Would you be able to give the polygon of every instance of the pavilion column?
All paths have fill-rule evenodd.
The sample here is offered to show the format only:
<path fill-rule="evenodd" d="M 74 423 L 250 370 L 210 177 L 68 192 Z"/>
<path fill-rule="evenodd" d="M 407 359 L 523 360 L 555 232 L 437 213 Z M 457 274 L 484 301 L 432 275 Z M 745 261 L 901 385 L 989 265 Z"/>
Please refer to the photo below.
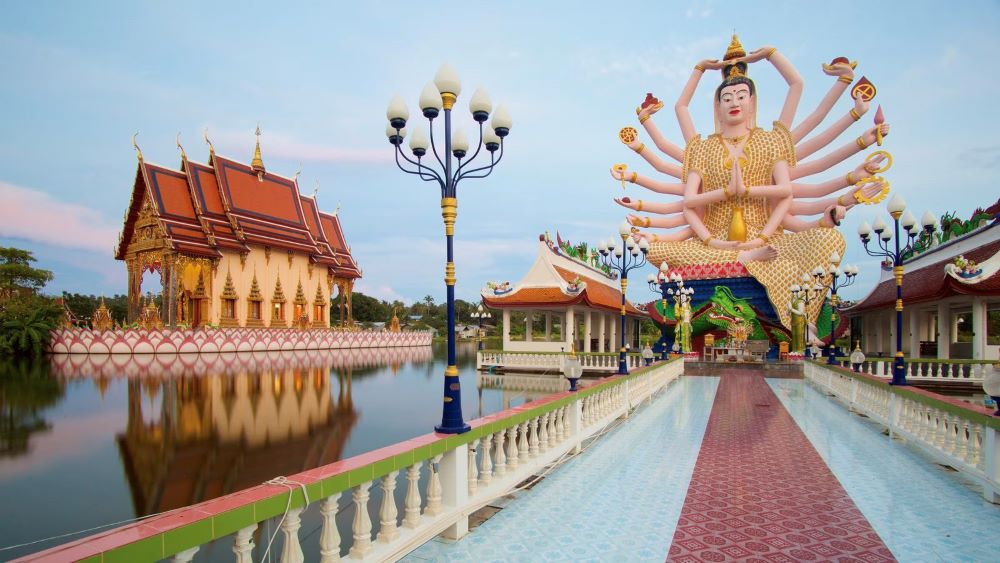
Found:
<path fill-rule="evenodd" d="M 980 360 L 985 359 L 985 351 L 987 327 L 986 322 L 987 316 L 985 299 L 982 297 L 974 297 L 972 307 L 972 329 L 973 333 L 972 340 L 972 359 Z"/>
<path fill-rule="evenodd" d="M 949 305 L 946 303 L 939 302 L 937 306 L 937 333 L 936 337 L 937 347 L 937 359 L 950 359 L 951 315 Z"/>
<path fill-rule="evenodd" d="M 564 339 L 566 351 L 570 351 L 574 341 L 575 337 L 576 320 L 575 318 L 574 309 L 571 307 L 567 309 L 565 316 L 565 321 L 564 325 L 565 329 Z"/>
<path fill-rule="evenodd" d="M 598 312 L 597 314 L 598 330 L 598 352 L 602 353 L 606 351 L 605 342 L 605 327 L 606 315 L 602 313 Z"/>
<path fill-rule="evenodd" d="M 527 310 L 525 317 L 525 325 L 526 329 L 525 342 L 533 342 L 533 311 Z"/>
<path fill-rule="evenodd" d="M 551 342 L 552 324 L 552 317 L 551 313 L 547 312 L 543 315 L 545 315 L 545 342 Z"/>
<path fill-rule="evenodd" d="M 608 352 L 614 352 L 619 350 L 619 338 L 617 334 L 619 327 L 615 317 L 609 314 L 606 318 L 608 322 L 609 329 L 609 341 Z"/>
<path fill-rule="evenodd" d="M 591 353 L 591 343 L 592 321 L 593 312 L 591 310 L 587 310 L 585 314 L 584 321 L 584 353 Z"/>
<path fill-rule="evenodd" d="M 502 315 L 503 328 L 502 337 L 502 350 L 510 350 L 510 310 L 504 307 Z"/>
<path fill-rule="evenodd" d="M 921 325 L 920 321 L 924 314 L 923 312 L 913 308 L 911 308 L 909 322 L 909 358 L 920 358 L 920 347 Z"/>

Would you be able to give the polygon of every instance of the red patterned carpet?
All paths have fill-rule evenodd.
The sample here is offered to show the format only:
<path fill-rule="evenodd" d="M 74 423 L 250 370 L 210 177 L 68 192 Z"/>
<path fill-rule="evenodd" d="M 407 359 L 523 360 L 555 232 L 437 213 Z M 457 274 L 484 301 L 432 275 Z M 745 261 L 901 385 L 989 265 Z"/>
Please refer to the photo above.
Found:
<path fill-rule="evenodd" d="M 683 562 L 757 561 L 766 563 L 808 561 L 895 561 L 891 553 L 759 374 L 727 370 L 720 383 L 693 475 L 668 555 L 668 561 Z"/>

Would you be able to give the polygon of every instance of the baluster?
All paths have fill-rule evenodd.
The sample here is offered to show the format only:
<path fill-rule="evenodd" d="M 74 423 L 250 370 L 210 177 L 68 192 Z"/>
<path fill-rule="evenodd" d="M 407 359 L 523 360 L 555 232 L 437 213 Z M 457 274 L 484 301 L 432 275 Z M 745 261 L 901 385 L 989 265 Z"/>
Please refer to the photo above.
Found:
<path fill-rule="evenodd" d="M 950 455 L 955 455 L 959 447 L 959 443 L 961 438 L 960 433 L 962 431 L 961 419 L 956 415 L 945 415 L 949 422 L 947 438 L 945 446 L 945 452 Z"/>
<path fill-rule="evenodd" d="M 501 478 L 505 476 L 506 462 L 506 457 L 504 448 L 505 430 L 501 430 L 495 434 L 495 468 L 494 473 L 497 478 Z"/>
<path fill-rule="evenodd" d="M 525 464 L 528 462 L 529 458 L 528 431 L 529 423 L 525 422 L 520 424 L 519 431 L 518 453 L 518 460 L 520 464 Z"/>
<path fill-rule="evenodd" d="M 478 482 L 479 479 L 476 455 L 480 440 L 475 438 L 468 448 L 468 493 L 470 498 L 474 496 L 477 490 Z"/>
<path fill-rule="evenodd" d="M 301 526 L 301 515 L 303 508 L 299 508 L 292 508 L 288 510 L 282 523 L 281 528 L 284 539 L 282 553 L 280 559 L 281 563 L 304 563 L 304 555 L 299 541 L 298 532 Z"/>
<path fill-rule="evenodd" d="M 555 439 L 556 443 L 561 443 L 565 438 L 564 428 L 563 424 L 564 412 L 565 407 L 556 408 L 553 424 L 555 432 Z"/>
<path fill-rule="evenodd" d="M 431 459 L 429 466 L 429 478 L 427 486 L 427 505 L 423 514 L 430 516 L 436 516 L 442 513 L 441 504 L 443 491 L 439 473 L 439 464 L 443 456 L 440 454 Z"/>
<path fill-rule="evenodd" d="M 322 521 L 322 529 L 320 537 L 320 545 L 321 563 L 332 563 L 340 560 L 341 540 L 335 519 L 338 511 L 339 501 L 342 493 L 336 493 L 320 502 L 319 509 Z"/>
<path fill-rule="evenodd" d="M 253 538 L 253 534 L 258 527 L 257 523 L 252 525 L 241 529 L 235 534 L 234 543 L 232 550 L 236 557 L 236 563 L 253 563 L 252 552 L 254 547 Z"/>
<path fill-rule="evenodd" d="M 201 546 L 196 546 L 180 552 L 174 555 L 171 560 L 172 563 L 190 563 L 195 555 L 199 550 Z"/>
<path fill-rule="evenodd" d="M 537 457 L 539 453 L 539 448 L 540 440 L 538 436 L 538 429 L 539 419 L 536 417 L 527 423 L 529 431 L 529 454 L 531 458 Z"/>
<path fill-rule="evenodd" d="M 492 442 L 493 438 L 492 435 L 488 435 L 483 438 L 481 445 L 479 476 L 479 481 L 482 486 L 488 486 L 491 482 L 493 467 L 491 457 Z"/>
<path fill-rule="evenodd" d="M 980 469 L 984 469 L 985 461 L 982 451 L 983 425 L 975 424 L 971 424 L 969 432 L 970 447 L 966 457 L 966 462 L 972 466 Z"/>
<path fill-rule="evenodd" d="M 371 533 L 372 526 L 368 510 L 369 490 L 373 482 L 368 481 L 357 486 L 352 493 L 352 497 L 354 504 L 354 515 L 352 526 L 353 544 L 349 552 L 350 558 L 361 559 L 370 551 L 372 542 Z"/>
<path fill-rule="evenodd" d="M 958 418 L 957 425 L 958 440 L 953 455 L 963 462 L 965 462 L 969 449 L 972 431 L 969 421 L 964 419 Z"/>
<path fill-rule="evenodd" d="M 538 445 L 539 453 L 545 453 L 549 448 L 549 436 L 547 427 L 550 419 L 550 413 L 544 413 L 540 418 L 538 437 L 539 443 Z"/>
<path fill-rule="evenodd" d="M 515 425 L 508 429 L 507 434 L 508 451 L 507 452 L 507 464 L 509 469 L 513 472 L 518 467 L 518 456 L 517 431 L 518 427 Z"/>
<path fill-rule="evenodd" d="M 377 537 L 377 541 L 384 543 L 389 543 L 399 535 L 397 528 L 397 520 L 398 512 L 394 495 L 398 471 L 393 471 L 383 477 L 381 482 L 382 500 L 379 514 L 380 524 L 380 528 Z"/>
<path fill-rule="evenodd" d="M 947 422 L 944 416 L 944 413 L 936 409 L 932 409 L 932 415 L 934 418 L 934 426 L 935 432 L 933 444 L 937 449 L 942 450 L 944 447 L 947 434 Z"/>
<path fill-rule="evenodd" d="M 421 498 L 419 488 L 419 480 L 423 461 L 419 461 L 407 468 L 407 490 L 404 502 L 404 515 L 403 526 L 410 529 L 416 528 L 420 524 L 421 518 Z"/>

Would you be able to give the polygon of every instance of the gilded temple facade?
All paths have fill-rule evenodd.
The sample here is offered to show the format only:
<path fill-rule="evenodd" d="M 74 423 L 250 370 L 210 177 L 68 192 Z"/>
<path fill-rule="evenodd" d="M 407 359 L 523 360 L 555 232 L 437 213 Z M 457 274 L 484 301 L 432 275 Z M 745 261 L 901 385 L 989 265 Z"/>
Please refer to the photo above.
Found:
<path fill-rule="evenodd" d="M 312 328 L 331 327 L 331 305 L 336 325 L 353 326 L 350 295 L 361 272 L 351 253 L 336 213 L 320 212 L 315 197 L 300 195 L 297 180 L 266 171 L 260 154 L 259 132 L 253 161 L 248 165 L 216 154 L 211 146 L 207 165 L 189 160 L 182 150 L 179 171 L 145 161 L 137 146 L 138 165 L 130 202 L 115 257 L 125 262 L 128 272 L 129 323 L 145 319 L 152 301 L 144 297 L 143 279 L 157 273 L 162 289 L 159 314 L 164 325 L 171 327 L 212 325 L 223 327 Z"/>

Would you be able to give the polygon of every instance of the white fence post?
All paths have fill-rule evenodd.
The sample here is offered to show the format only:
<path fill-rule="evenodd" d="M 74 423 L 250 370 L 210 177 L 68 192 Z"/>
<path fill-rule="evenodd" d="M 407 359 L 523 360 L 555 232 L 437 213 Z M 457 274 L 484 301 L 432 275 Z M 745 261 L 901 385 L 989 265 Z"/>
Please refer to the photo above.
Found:
<path fill-rule="evenodd" d="M 574 443 L 573 453 L 578 455 L 581 451 L 581 447 L 582 441 L 580 437 L 582 430 L 582 399 L 578 399 L 568 405 L 568 427 L 566 431 L 570 440 Z"/>
<path fill-rule="evenodd" d="M 445 452 L 439 466 L 440 477 L 443 489 L 442 494 L 443 505 L 447 508 L 453 508 L 465 505 L 468 497 L 468 444 L 462 444 L 452 450 Z M 459 539 L 468 533 L 468 517 L 464 516 L 445 530 L 443 535 L 449 539 Z"/>
<path fill-rule="evenodd" d="M 988 480 L 993 483 L 1000 483 L 1000 432 L 993 428 L 988 426 L 984 426 L 983 431 L 982 454 L 984 457 L 984 470 Z M 1000 489 L 992 485 L 989 482 L 984 484 L 984 498 L 991 503 L 1000 503 Z"/>

